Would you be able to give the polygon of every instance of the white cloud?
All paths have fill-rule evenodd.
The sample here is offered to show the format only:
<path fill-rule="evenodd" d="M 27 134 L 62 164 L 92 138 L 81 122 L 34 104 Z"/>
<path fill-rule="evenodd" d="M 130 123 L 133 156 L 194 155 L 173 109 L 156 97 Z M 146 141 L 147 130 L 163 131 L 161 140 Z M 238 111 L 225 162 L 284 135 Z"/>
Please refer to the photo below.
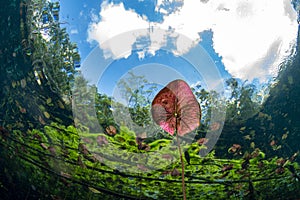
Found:
<path fill-rule="evenodd" d="M 112 40 L 108 43 L 104 43 L 108 40 L 123 33 L 126 33 L 136 29 L 141 29 L 143 30 L 149 28 L 149 23 L 143 18 L 139 16 L 134 11 L 128 10 L 130 11 L 125 10 L 123 4 L 116 5 L 110 4 L 105 3 L 102 7 L 101 13 L 100 14 L 101 18 L 101 22 L 95 22 L 90 25 L 88 32 L 88 41 L 96 40 L 100 45 L 100 47 L 107 51 L 107 56 L 111 56 L 115 58 L 124 57 L 129 56 L 131 52 L 125 52 L 123 51 L 131 50 L 132 46 L 136 41 L 137 37 L 141 37 L 141 33 L 123 35 L 127 37 L 121 38 L 117 38 L 116 40 Z"/>
<path fill-rule="evenodd" d="M 214 35 L 213 41 L 215 50 L 223 57 L 223 62 L 227 70 L 234 76 L 243 79 L 251 80 L 256 77 L 260 77 L 263 81 L 269 75 L 275 76 L 278 71 L 277 67 L 284 57 L 288 55 L 287 50 L 291 49 L 291 44 L 295 41 L 297 34 L 296 12 L 291 12 L 291 4 L 289 11 L 286 11 L 285 7 L 287 1 L 278 0 L 274 1 L 268 0 L 259 0 L 249 2 L 245 0 L 233 0 L 223 4 L 227 11 L 222 11 L 216 12 L 215 23 L 212 28 Z"/>
<path fill-rule="evenodd" d="M 97 11 L 94 9 L 92 9 L 90 13 L 90 17 L 93 23 L 94 22 L 95 23 L 100 21 L 100 19 L 97 13 L 94 13 Z"/>
<path fill-rule="evenodd" d="M 200 41 L 199 32 L 209 29 L 213 31 L 213 39 L 215 51 L 220 55 L 226 68 L 231 75 L 238 78 L 251 80 L 256 77 L 264 81 L 267 77 L 271 75 L 275 76 L 278 72 L 277 65 L 290 53 L 291 45 L 294 44 L 297 34 L 297 28 L 296 13 L 293 9 L 289 0 L 254 0 L 250 1 L 246 0 L 213 0 L 207 1 L 185 1 L 182 7 L 175 12 L 164 15 L 164 19 L 162 23 L 150 23 L 146 17 L 141 17 L 132 10 L 125 10 L 122 3 L 117 5 L 105 3 L 101 5 L 101 11 L 98 17 L 101 21 L 96 20 L 90 24 L 88 41 L 96 40 L 107 53 L 107 56 L 120 57 L 126 57 L 130 55 L 133 44 L 142 37 L 148 36 L 150 39 L 149 47 L 145 50 L 155 55 L 155 51 L 164 46 L 168 38 L 172 38 L 175 42 L 176 49 L 173 50 L 175 54 L 183 54 Z M 156 9 L 164 14 L 167 10 L 162 7 L 167 3 L 163 0 L 159 0 Z M 115 41 L 110 39 L 120 34 L 124 34 L 124 38 L 120 37 Z M 145 55 L 145 51 L 138 54 L 141 58 Z M 129 32 L 139 29 L 144 31 L 131 32 Z M 147 29 L 153 25 L 154 29 Z M 109 43 L 102 43 L 109 40 Z M 172 0 L 178 2 L 181 0 Z"/>

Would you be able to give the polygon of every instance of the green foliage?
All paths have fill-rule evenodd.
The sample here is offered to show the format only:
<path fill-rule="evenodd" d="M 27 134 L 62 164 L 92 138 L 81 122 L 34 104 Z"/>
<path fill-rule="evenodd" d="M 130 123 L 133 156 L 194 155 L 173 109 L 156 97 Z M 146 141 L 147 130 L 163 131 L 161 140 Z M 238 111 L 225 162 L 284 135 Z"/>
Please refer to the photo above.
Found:
<path fill-rule="evenodd" d="M 3 16 L 0 21 L 1 25 L 8 28 L 1 30 L 4 43 L 1 47 L 0 59 L 2 64 L 0 68 L 1 80 L 1 100 L 0 104 L 1 124 L 9 129 L 16 125 L 15 121 L 19 121 L 18 128 L 24 130 L 30 127 L 34 127 L 39 128 L 54 121 L 68 125 L 72 123 L 71 118 L 70 106 L 71 102 L 71 89 L 76 68 L 80 61 L 80 57 L 78 53 L 76 45 L 71 42 L 68 35 L 65 30 L 60 27 L 59 16 L 59 3 L 42 0 L 30 0 L 25 2 L 26 1 L 11 1 L 11 3 L 1 7 L 1 12 Z"/>
<path fill-rule="evenodd" d="M 91 196 L 91 198 L 118 196 L 125 199 L 135 198 L 150 199 L 181 199 L 181 180 L 179 175 L 180 167 L 179 157 L 174 141 L 165 139 L 143 144 L 149 145 L 149 149 L 139 149 L 135 133 L 124 126 L 120 126 L 120 133 L 113 137 L 103 133 L 84 133 L 71 126 L 66 127 L 53 123 L 49 126 L 45 126 L 43 131 L 32 129 L 24 133 L 18 130 L 5 134 L 2 129 L 0 148 L 7 150 L 1 154 L 10 161 L 1 167 L 6 171 L 4 182 L 5 188 L 11 182 L 10 177 L 14 176 L 18 181 L 28 181 L 22 187 L 20 191 L 30 191 L 32 197 L 36 195 L 45 198 L 51 196 L 70 199 L 79 198 L 84 199 Z M 185 159 L 185 179 L 187 187 L 187 195 L 188 199 L 194 198 L 199 199 L 249 199 L 253 198 L 257 199 L 293 197 L 300 194 L 294 191 L 299 191 L 299 165 L 293 162 L 293 158 L 289 159 L 278 158 L 266 159 L 264 153 L 257 149 L 250 153 L 246 153 L 241 159 L 224 159 L 216 158 L 213 152 L 202 158 L 198 154 L 199 150 L 206 147 L 195 142 L 188 146 L 183 143 L 183 148 L 190 154 L 190 165 Z M 117 169 L 123 166 L 130 166 L 135 170 L 125 173 Z M 14 166 L 21 166 L 22 170 L 10 170 Z M 139 159 L 143 154 L 148 160 Z M 156 156 L 147 156 L 155 151 Z M 12 156 L 18 159 L 8 159 Z M 134 152 L 138 156 L 131 156 Z M 116 169 L 110 167 L 115 165 Z M 283 186 L 287 190 L 282 190 Z M 154 165 L 157 169 L 153 170 Z M 75 192 L 73 188 L 77 188 Z"/>
<path fill-rule="evenodd" d="M 255 89 L 254 85 L 248 84 L 245 82 L 241 84 L 238 80 L 232 78 L 228 80 L 227 81 L 227 85 L 230 89 L 231 91 L 231 95 L 227 103 L 227 109 L 226 113 L 227 117 L 227 121 L 228 121 L 233 124 L 238 124 L 244 122 L 251 117 L 257 113 L 259 109 L 259 105 L 257 101 L 256 103 L 254 100 Z"/>
<path fill-rule="evenodd" d="M 157 88 L 154 86 L 150 85 L 146 79 L 142 76 L 135 75 L 133 72 L 129 72 L 129 77 L 120 80 L 118 84 L 119 89 L 123 97 L 128 103 L 128 105 L 124 105 L 129 108 L 130 115 L 133 122 L 140 126 L 144 127 L 150 124 L 151 122 L 150 107 L 152 99 Z"/>
<path fill-rule="evenodd" d="M 195 96 L 196 96 L 201 107 L 201 115 L 202 113 L 201 121 L 204 126 L 207 126 L 211 121 L 211 115 L 213 111 L 216 112 L 216 111 L 219 112 L 220 117 L 226 113 L 221 113 L 225 111 L 224 107 L 225 103 L 225 99 L 221 98 L 219 94 L 217 92 L 213 91 L 208 91 L 201 87 L 201 85 L 197 85 L 192 89 L 194 92 Z"/>
<path fill-rule="evenodd" d="M 75 72 L 75 67 L 79 67 L 80 57 L 78 53 L 77 45 L 71 42 L 65 28 L 60 28 L 59 15 L 59 11 L 60 7 L 59 2 L 49 2 L 45 0 L 32 0 L 28 2 L 27 16 L 27 26 L 28 26 L 30 43 L 31 47 L 27 53 L 31 57 L 34 70 L 37 79 L 42 83 L 49 84 L 52 90 L 62 95 L 68 96 L 70 95 Z"/>
<path fill-rule="evenodd" d="M 106 95 L 101 95 L 103 94 L 96 93 L 95 98 L 95 108 L 99 125 L 105 128 L 109 126 L 110 125 L 117 126 L 112 113 L 112 102 L 111 98 Z"/>
<path fill-rule="evenodd" d="M 71 42 L 65 30 L 60 28 L 59 15 L 59 4 L 43 0 L 32 0 L 25 3 L 21 1 L 11 1 L 1 7 L 2 14 L 1 23 L 6 28 L 1 31 L 3 38 L 0 58 L 3 65 L 0 69 L 1 73 L 1 89 L 0 115 L 4 128 L 0 126 L 0 192 L 3 199 L 81 199 L 182 199 L 179 157 L 175 141 L 161 131 L 153 138 L 143 140 L 132 124 L 125 126 L 123 122 L 128 118 L 127 113 L 118 112 L 112 113 L 112 109 L 121 110 L 128 109 L 131 120 L 140 126 L 151 126 L 150 109 L 151 101 L 156 88 L 149 85 L 143 77 L 132 74 L 130 78 L 121 81 L 121 92 L 128 101 L 130 105 L 121 105 L 104 95 L 98 94 L 95 86 L 87 87 L 87 82 L 79 75 L 74 81 L 75 69 L 80 59 L 76 45 Z M 227 84 L 231 92 L 230 100 L 221 99 L 215 91 L 193 90 L 199 100 L 204 116 L 196 137 L 206 137 L 210 121 L 209 114 L 227 104 L 227 118 L 221 139 L 215 150 L 204 157 L 199 157 L 199 151 L 206 148 L 204 144 L 194 143 L 187 145 L 183 140 L 182 148 L 186 152 L 185 161 L 185 178 L 188 199 L 294 199 L 300 196 L 300 187 L 299 183 L 300 169 L 296 161 L 299 127 L 299 66 L 299 54 L 291 61 L 279 76 L 277 84 L 270 91 L 270 96 L 261 109 L 255 100 L 254 86 L 241 83 L 234 79 L 227 80 Z M 76 127 L 69 124 L 70 93 L 77 100 Z M 116 129 L 116 134 L 109 135 L 106 128 L 111 126 Z M 98 132 L 96 124 L 100 124 L 103 130 Z M 279 153 L 285 155 L 280 158 Z M 123 173 L 124 168 L 129 170 Z"/>

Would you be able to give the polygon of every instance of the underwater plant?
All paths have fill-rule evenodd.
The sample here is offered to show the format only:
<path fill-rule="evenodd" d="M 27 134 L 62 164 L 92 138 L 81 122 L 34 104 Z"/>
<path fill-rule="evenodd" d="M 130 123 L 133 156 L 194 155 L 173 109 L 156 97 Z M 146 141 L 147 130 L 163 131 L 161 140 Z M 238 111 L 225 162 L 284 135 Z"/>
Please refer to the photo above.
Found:
<path fill-rule="evenodd" d="M 155 97 L 152 103 L 152 108 L 151 110 L 154 121 L 163 129 L 171 135 L 176 134 L 176 138 L 182 167 L 182 183 L 183 199 L 186 199 L 185 189 L 184 174 L 184 164 L 178 135 L 183 136 L 197 128 L 200 124 L 201 112 L 200 106 L 192 91 L 186 82 L 182 80 L 174 80 L 161 90 Z"/>

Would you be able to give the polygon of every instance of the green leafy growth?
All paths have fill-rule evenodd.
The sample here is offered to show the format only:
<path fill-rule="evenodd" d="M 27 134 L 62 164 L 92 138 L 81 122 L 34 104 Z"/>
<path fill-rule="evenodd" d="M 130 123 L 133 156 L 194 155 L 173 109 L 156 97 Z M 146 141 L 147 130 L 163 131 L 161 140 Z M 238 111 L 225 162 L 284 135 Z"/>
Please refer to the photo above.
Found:
<path fill-rule="evenodd" d="M 96 89 L 92 87 L 84 93 L 84 79 L 77 87 L 72 75 L 77 73 L 74 68 L 79 58 L 75 45 L 71 43 L 64 29 L 59 28 L 58 14 L 59 4 L 40 0 L 30 1 L 9 1 L 1 6 L 1 25 L 6 28 L 0 31 L 2 37 L 0 59 L 1 94 L 0 109 L 1 122 L 0 133 L 0 191 L 2 199 L 79 199 L 182 199 L 179 156 L 174 145 L 174 141 L 160 130 L 157 137 L 140 141 L 138 131 L 121 123 L 116 123 L 111 112 L 112 99 L 103 95 L 96 95 Z M 227 106 L 227 116 L 222 135 L 214 151 L 203 157 L 199 157 L 199 151 L 206 148 L 205 143 L 195 142 L 189 145 L 182 145 L 187 154 L 184 159 L 187 199 L 295 199 L 300 196 L 300 187 L 299 183 L 300 167 L 296 161 L 299 153 L 299 92 L 299 54 L 297 54 L 281 66 L 282 70 L 275 84 L 270 89 L 270 96 L 260 108 L 258 106 L 253 86 L 232 79 L 227 82 L 232 93 L 230 100 L 220 99 L 214 91 L 194 90 L 198 100 L 202 102 L 201 107 L 208 117 L 203 120 L 202 125 L 197 131 L 197 137 L 202 138 L 208 133 L 209 115 L 212 109 L 218 109 L 224 102 Z M 155 88 L 148 92 L 147 87 L 130 90 L 131 83 L 125 81 L 125 94 L 133 97 L 130 105 L 116 105 L 115 109 L 122 106 L 130 108 L 130 113 L 135 122 L 143 126 L 150 124 L 147 104 Z M 88 95 L 100 112 L 94 116 L 88 114 L 82 117 L 84 124 L 76 123 L 76 127 L 72 126 L 72 115 L 70 107 L 70 93 L 74 95 Z M 117 129 L 116 136 L 109 135 L 105 129 L 111 125 Z M 95 122 L 100 123 L 104 130 L 96 132 Z M 88 108 L 88 102 L 82 102 L 78 109 Z M 136 169 L 124 174 L 121 167 Z M 147 85 L 141 76 L 136 78 L 143 85 Z M 48 37 L 43 37 L 41 31 L 48 31 Z M 122 116 L 116 116 L 117 119 L 127 119 Z M 43 16 L 49 18 L 45 22 Z M 70 91 L 73 86 L 74 92 Z"/>
<path fill-rule="evenodd" d="M 60 6 L 58 2 L 51 2 L 44 0 L 31 0 L 27 1 L 11 1 L 11 3 L 1 7 L 1 13 L 3 13 L 0 23 L 8 28 L 1 30 L 1 35 L 3 39 L 1 46 L 0 60 L 3 64 L 0 68 L 1 80 L 0 87 L 2 88 L 1 93 L 2 98 L 0 102 L 1 125 L 10 129 L 17 128 L 24 130 L 35 127 L 41 127 L 53 121 L 67 125 L 72 124 L 71 101 L 71 90 L 76 69 L 80 62 L 80 57 L 75 44 L 71 42 L 65 29 L 60 27 L 59 14 Z"/>
<path fill-rule="evenodd" d="M 164 199 L 168 198 L 181 199 L 181 180 L 178 173 L 180 168 L 179 156 L 175 146 L 171 144 L 175 141 L 162 139 L 149 144 L 151 147 L 149 151 L 138 149 L 135 134 L 126 127 L 121 127 L 121 132 L 113 137 L 102 133 L 80 133 L 73 126 L 65 127 L 54 123 L 49 126 L 45 126 L 44 131 L 33 129 L 23 133 L 19 131 L 5 134 L 1 130 L 1 148 L 7 149 L 3 155 L 9 162 L 1 166 L 7 172 L 4 179 L 6 187 L 10 186 L 10 177 L 15 177 L 22 182 L 28 181 L 20 191 L 32 191 L 31 195 L 64 197 L 73 198 L 85 198 L 92 194 L 93 198 L 117 196 L 121 198 Z M 258 149 L 246 154 L 240 159 L 224 159 L 216 158 L 213 151 L 203 158 L 197 153 L 206 146 L 196 143 L 186 145 L 182 148 L 190 153 L 190 162 L 185 161 L 185 177 L 187 193 L 187 198 L 208 199 L 218 199 L 254 198 L 263 199 L 277 197 L 291 197 L 298 194 L 290 191 L 299 191 L 299 165 L 293 161 L 294 158 L 287 159 L 279 158 L 266 159 L 265 154 Z M 152 152 L 159 152 L 156 157 L 152 157 L 147 161 L 142 160 L 140 173 L 133 172 L 125 173 L 109 167 L 114 164 L 128 166 L 138 163 L 138 158 L 128 156 L 131 151 L 146 155 Z M 9 165 L 16 166 L 22 166 L 22 175 L 20 170 L 8 170 Z M 99 136 L 105 138 L 110 144 L 96 142 Z M 151 170 L 151 166 L 159 166 L 163 166 L 155 171 Z M 288 189 L 282 191 L 282 186 L 289 184 Z M 99 154 L 98 148 L 103 148 L 103 155 Z M 8 159 L 12 155 L 17 156 L 18 159 Z M 172 159 L 168 166 L 162 165 Z M 120 151 L 111 151 L 112 146 Z M 73 191 L 76 186 L 77 190 Z"/>

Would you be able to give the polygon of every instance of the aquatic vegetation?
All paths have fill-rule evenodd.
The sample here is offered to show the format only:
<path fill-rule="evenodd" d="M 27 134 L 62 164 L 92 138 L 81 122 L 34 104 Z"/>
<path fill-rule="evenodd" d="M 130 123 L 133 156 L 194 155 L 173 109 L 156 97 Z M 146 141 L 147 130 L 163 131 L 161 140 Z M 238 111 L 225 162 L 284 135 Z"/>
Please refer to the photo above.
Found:
<path fill-rule="evenodd" d="M 166 131 L 171 135 L 176 134 L 176 136 L 180 158 L 182 165 L 182 183 L 183 199 L 186 199 L 185 183 L 184 178 L 184 166 L 180 143 L 178 135 L 183 136 L 197 128 L 200 124 L 201 113 L 200 106 L 198 102 L 190 88 L 186 82 L 182 80 L 174 80 L 161 90 L 155 97 L 152 103 L 152 115 L 154 120 L 160 127 Z M 189 164 L 189 154 L 185 151 L 185 157 Z"/>
<path fill-rule="evenodd" d="M 200 108 L 192 119 L 183 115 L 179 116 L 179 108 L 187 109 L 184 113 L 190 113 L 183 101 L 190 100 L 196 109 L 195 98 L 185 98 L 186 94 L 170 95 L 172 100 L 164 101 L 168 95 L 161 98 L 161 103 L 166 102 L 176 106 L 168 117 L 158 109 L 158 123 L 165 130 L 177 135 L 180 139 L 189 136 L 188 132 L 195 128 L 195 139 L 189 143 L 182 142 L 181 147 L 185 152 L 181 160 L 176 145 L 177 140 L 160 130 L 154 138 L 147 138 L 143 134 L 113 120 L 111 110 L 112 98 L 99 94 L 95 97 L 95 108 L 98 112 L 96 118 L 81 116 L 88 121 L 97 121 L 103 128 L 103 132 L 95 132 L 92 127 L 86 127 L 82 125 L 74 126 L 70 105 L 70 95 L 84 95 L 85 80 L 80 81 L 77 90 L 71 91 L 70 87 L 73 83 L 74 67 L 78 66 L 80 58 L 75 46 L 71 43 L 66 31 L 59 27 L 59 3 L 48 4 L 46 0 L 32 0 L 30 1 L 10 1 L 1 7 L 1 23 L 5 29 L 1 30 L 2 37 L 0 59 L 2 64 L 0 68 L 1 85 L 0 118 L 0 191 L 2 199 L 154 199 L 182 199 L 182 177 L 180 172 L 184 163 L 184 182 L 187 199 L 294 199 L 300 196 L 299 138 L 299 85 L 299 57 L 298 53 L 282 66 L 282 71 L 275 85 L 270 88 L 270 95 L 264 104 L 260 106 L 250 98 L 255 95 L 253 87 L 245 84 L 240 84 L 233 79 L 227 81 L 232 90 L 230 101 L 225 101 L 228 114 L 221 137 L 214 150 L 203 158 L 198 153 L 205 148 L 208 142 L 205 136 L 213 130 L 218 130 L 223 125 L 220 121 L 210 125 L 209 117 L 204 118 L 199 126 Z M 139 125 L 147 125 L 151 120 L 148 114 L 150 106 L 143 106 L 149 101 L 139 96 L 148 92 L 143 90 L 135 93 L 130 109 L 130 113 Z M 193 92 L 201 105 L 202 113 L 210 113 L 211 108 L 218 108 L 218 103 L 211 98 L 217 96 L 215 92 L 202 89 Z M 52 36 L 46 40 L 41 35 L 40 29 L 48 29 Z M 173 100 L 180 96 L 181 101 Z M 39 21 L 38 26 L 32 21 Z M 180 81 L 174 83 L 182 85 Z M 171 90 L 165 89 L 168 94 Z M 131 169 L 125 172 L 124 168 Z"/>
<path fill-rule="evenodd" d="M 201 113 L 199 104 L 187 83 L 182 80 L 174 80 L 165 87 L 157 94 L 152 103 L 152 114 L 154 121 L 170 134 L 172 135 L 176 133 L 181 136 L 182 136 L 192 131 L 197 128 L 200 124 Z"/>
<path fill-rule="evenodd" d="M 113 152 L 103 155 L 96 153 L 96 149 L 102 148 L 106 151 L 110 151 L 108 143 L 112 143 L 122 149 L 125 148 L 129 151 L 147 154 L 152 150 L 139 150 L 134 133 L 126 134 L 131 131 L 125 127 L 121 127 L 120 137 L 124 139 L 120 141 L 118 137 L 102 133 L 79 133 L 77 129 L 71 126 L 66 127 L 53 123 L 49 126 L 45 126 L 44 131 L 33 129 L 25 133 L 15 130 L 9 131 L 1 128 L 1 148 L 7 149 L 3 154 L 6 164 L 2 166 L 7 173 L 2 181 L 9 182 L 9 177 L 13 176 L 20 181 L 30 181 L 18 189 L 46 198 L 46 196 L 67 197 L 71 199 L 78 197 L 84 198 L 89 195 L 96 199 L 100 197 L 108 198 L 112 195 L 127 199 L 170 199 L 182 199 L 180 173 L 180 163 L 175 160 L 168 166 L 154 171 L 149 168 L 159 163 L 178 158 L 178 154 L 172 147 L 172 141 L 162 140 L 149 145 L 155 149 L 157 144 L 166 147 L 160 155 L 139 165 L 140 172 L 125 173 L 109 167 L 103 158 L 120 165 L 136 165 L 135 157 L 129 157 L 123 152 Z M 271 159 L 266 159 L 264 153 L 257 149 L 240 159 L 224 159 L 216 158 L 213 151 L 205 157 L 199 157 L 198 152 L 202 146 L 196 142 L 183 147 L 189 152 L 190 160 L 182 160 L 185 164 L 185 179 L 187 199 L 206 199 L 225 198 L 230 199 L 250 197 L 269 198 L 279 195 L 288 195 L 292 192 L 299 191 L 299 166 L 292 158 L 286 159 L 275 157 Z M 11 171 L 6 167 L 19 167 L 23 170 Z M 279 188 L 287 184 L 286 192 Z M 51 184 L 53 180 L 57 187 L 53 188 Z M 80 138 L 81 134 L 85 135 L 85 141 Z M 106 155 L 114 155 L 110 157 L 102 157 Z M 74 192 L 73 187 L 79 188 Z M 99 143 L 99 138 L 104 142 Z M 5 161 L 2 158 L 1 163 Z"/>

